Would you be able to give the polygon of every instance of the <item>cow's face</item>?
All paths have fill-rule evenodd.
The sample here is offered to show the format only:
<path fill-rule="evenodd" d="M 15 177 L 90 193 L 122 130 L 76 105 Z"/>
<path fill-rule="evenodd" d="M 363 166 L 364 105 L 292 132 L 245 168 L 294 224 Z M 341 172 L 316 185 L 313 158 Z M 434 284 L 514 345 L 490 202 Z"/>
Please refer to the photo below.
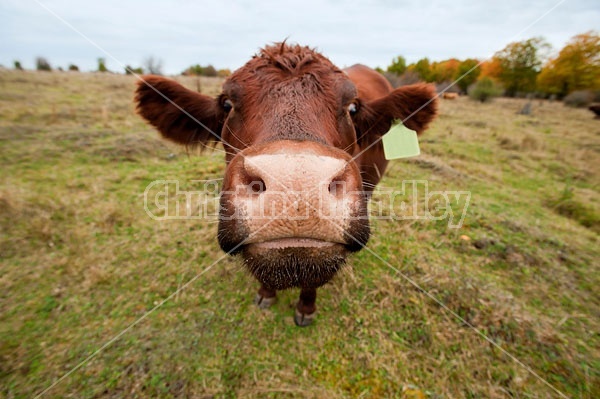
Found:
<path fill-rule="evenodd" d="M 357 89 L 343 72 L 337 68 L 327 59 L 321 55 L 301 47 L 290 47 L 285 46 L 268 48 L 232 75 L 223 86 L 223 93 L 219 100 L 227 115 L 225 122 L 226 128 L 222 133 L 222 139 L 229 154 L 228 161 L 241 149 L 279 140 L 289 140 L 320 143 L 328 147 L 339 148 L 351 154 L 357 150 L 356 135 L 352 119 L 359 107 Z"/>
<path fill-rule="evenodd" d="M 225 149 L 227 166 L 222 192 L 218 239 L 222 249 L 233 254 L 240 253 L 249 269 L 265 286 L 274 289 L 293 287 L 317 287 L 328 281 L 343 264 L 348 253 L 362 249 L 369 237 L 366 197 L 361 176 L 361 165 L 355 159 L 389 128 L 394 119 L 404 119 L 433 97 L 433 90 L 423 85 L 398 89 L 379 99 L 369 101 L 359 98 L 356 87 L 346 74 L 321 55 L 305 47 L 279 44 L 265 49 L 232 75 L 224 85 L 222 94 L 215 99 L 187 90 L 177 83 L 158 77 L 145 77 L 146 83 L 140 83 L 136 97 L 140 114 L 159 129 L 165 138 L 187 145 L 221 140 Z M 432 104 L 414 115 L 406 124 L 420 132 L 434 116 L 436 107 Z"/>

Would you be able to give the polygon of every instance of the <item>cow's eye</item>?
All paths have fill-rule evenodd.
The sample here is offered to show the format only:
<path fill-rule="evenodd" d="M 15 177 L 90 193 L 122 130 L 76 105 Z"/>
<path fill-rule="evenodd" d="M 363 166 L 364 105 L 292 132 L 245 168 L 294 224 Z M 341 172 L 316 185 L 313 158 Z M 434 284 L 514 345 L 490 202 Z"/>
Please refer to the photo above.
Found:
<path fill-rule="evenodd" d="M 223 108 L 226 113 L 230 112 L 233 108 L 233 104 L 231 100 L 229 99 L 225 99 L 222 104 Z"/>
<path fill-rule="evenodd" d="M 356 114 L 358 110 L 358 107 L 356 103 L 350 103 L 348 106 L 348 113 L 352 116 Z"/>

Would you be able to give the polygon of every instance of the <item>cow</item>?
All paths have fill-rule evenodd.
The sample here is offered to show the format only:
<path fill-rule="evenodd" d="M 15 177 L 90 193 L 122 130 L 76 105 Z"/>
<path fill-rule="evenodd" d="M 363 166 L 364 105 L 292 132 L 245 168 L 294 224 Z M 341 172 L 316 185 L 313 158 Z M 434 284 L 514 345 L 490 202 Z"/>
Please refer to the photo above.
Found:
<path fill-rule="evenodd" d="M 149 75 L 143 77 L 136 88 L 137 112 L 167 140 L 187 146 L 208 146 L 220 142 L 225 150 L 226 168 L 220 200 L 217 240 L 222 250 L 231 255 L 240 255 L 246 268 L 261 284 L 254 301 L 261 309 L 275 304 L 276 291 L 297 287 L 301 289 L 293 320 L 299 326 L 307 326 L 314 320 L 317 289 L 332 279 L 345 264 L 347 256 L 362 249 L 368 241 L 370 234 L 367 206 L 370 196 L 386 169 L 388 162 L 385 158 L 381 138 L 397 120 L 402 120 L 406 126 L 420 134 L 436 116 L 437 106 L 434 86 L 421 83 L 394 89 L 382 75 L 361 64 L 341 70 L 314 48 L 281 42 L 265 46 L 243 66 L 228 77 L 222 87 L 222 93 L 215 98 L 192 91 L 167 78 Z"/>
<path fill-rule="evenodd" d="M 444 92 L 442 96 L 443 99 L 453 100 L 458 98 L 458 93 L 452 92 Z"/>

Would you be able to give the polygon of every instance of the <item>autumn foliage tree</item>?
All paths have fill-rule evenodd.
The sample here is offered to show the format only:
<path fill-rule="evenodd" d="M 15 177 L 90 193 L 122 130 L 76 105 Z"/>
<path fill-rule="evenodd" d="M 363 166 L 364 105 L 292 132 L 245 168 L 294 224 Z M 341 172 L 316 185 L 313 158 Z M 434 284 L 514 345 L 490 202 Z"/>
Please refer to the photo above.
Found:
<path fill-rule="evenodd" d="M 472 59 L 467 59 L 461 62 L 458 66 L 455 73 L 454 80 L 458 80 L 456 84 L 460 88 L 461 92 L 466 93 L 469 87 L 470 86 L 477 81 L 478 78 L 481 73 L 481 69 L 479 65 L 479 60 L 470 58 Z"/>
<path fill-rule="evenodd" d="M 438 62 L 434 62 L 431 64 L 429 77 L 431 82 L 435 82 L 440 84 L 444 83 L 449 84 L 455 82 L 455 88 L 461 92 L 466 93 L 468 87 L 476 81 L 480 73 L 479 62 L 477 59 L 467 59 L 463 61 L 454 58 Z"/>
<path fill-rule="evenodd" d="M 439 83 L 446 82 L 450 82 L 455 79 L 460 62 L 458 59 L 453 58 L 446 60 L 432 63 L 430 69 L 430 75 L 429 77 L 431 81 Z"/>
<path fill-rule="evenodd" d="M 481 69 L 480 78 L 484 78 L 486 77 L 495 80 L 499 81 L 502 73 L 502 66 L 501 61 L 498 57 L 493 57 L 485 61 L 481 64 L 480 69 Z"/>
<path fill-rule="evenodd" d="M 502 50 L 496 53 L 494 57 L 498 59 L 501 66 L 501 70 L 499 78 L 503 84 L 507 95 L 512 96 L 522 93 L 527 93 L 535 91 L 537 75 L 540 73 L 544 52 L 548 50 L 550 46 L 544 39 L 539 37 L 517 42 L 511 43 Z"/>
<path fill-rule="evenodd" d="M 480 81 L 486 79 L 478 91 L 491 92 L 493 97 L 503 90 L 506 95 L 513 96 L 534 92 L 552 94 L 556 94 L 563 97 L 574 91 L 588 90 L 592 95 L 594 90 L 600 91 L 600 36 L 597 32 L 591 31 L 573 37 L 555 58 L 551 59 L 541 68 L 551 47 L 543 38 L 537 37 L 509 44 L 491 58 L 482 62 L 476 59 L 460 60 L 453 58 L 447 60 L 431 62 L 428 58 L 423 58 L 406 66 L 406 60 L 401 56 L 395 57 L 388 69 L 388 79 L 400 82 L 398 85 L 412 83 L 419 80 L 438 83 L 438 89 L 447 87 L 453 82 L 462 93 L 470 92 L 469 87 Z"/>
<path fill-rule="evenodd" d="M 587 32 L 573 37 L 570 41 L 560 52 L 557 57 L 549 60 L 542 70 L 537 79 L 537 83 L 540 90 L 549 94 L 553 94 L 563 97 L 572 92 L 578 90 L 600 90 L 600 35 L 596 32 Z"/>

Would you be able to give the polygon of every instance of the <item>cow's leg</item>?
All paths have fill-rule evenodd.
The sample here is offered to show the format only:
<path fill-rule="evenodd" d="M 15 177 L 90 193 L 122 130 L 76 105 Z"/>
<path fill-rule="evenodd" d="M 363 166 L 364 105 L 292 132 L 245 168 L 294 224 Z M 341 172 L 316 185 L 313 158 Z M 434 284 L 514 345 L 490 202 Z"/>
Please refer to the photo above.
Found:
<path fill-rule="evenodd" d="M 315 303 L 316 299 L 316 288 L 302 288 L 301 291 L 299 300 L 297 304 L 294 319 L 296 325 L 303 327 L 307 326 L 311 324 L 315 316 L 316 312 L 316 307 Z"/>
<path fill-rule="evenodd" d="M 275 303 L 277 299 L 276 295 L 276 291 L 268 288 L 263 285 L 262 284 L 255 298 L 254 302 L 259 308 L 264 309 L 268 308 Z"/>

